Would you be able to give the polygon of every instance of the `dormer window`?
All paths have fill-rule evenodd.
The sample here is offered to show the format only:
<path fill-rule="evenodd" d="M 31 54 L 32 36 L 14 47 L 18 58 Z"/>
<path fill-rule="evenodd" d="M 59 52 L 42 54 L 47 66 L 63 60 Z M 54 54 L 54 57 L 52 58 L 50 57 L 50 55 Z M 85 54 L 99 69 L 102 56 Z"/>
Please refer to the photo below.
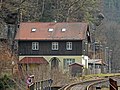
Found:
<path fill-rule="evenodd" d="M 38 29 L 34 28 L 31 28 L 33 29 L 30 31 L 34 32 Z"/>
<path fill-rule="evenodd" d="M 49 28 L 48 31 L 51 32 L 53 31 L 53 28 Z"/>
<path fill-rule="evenodd" d="M 60 31 L 65 32 L 66 30 L 66 28 L 62 28 L 62 30 Z"/>

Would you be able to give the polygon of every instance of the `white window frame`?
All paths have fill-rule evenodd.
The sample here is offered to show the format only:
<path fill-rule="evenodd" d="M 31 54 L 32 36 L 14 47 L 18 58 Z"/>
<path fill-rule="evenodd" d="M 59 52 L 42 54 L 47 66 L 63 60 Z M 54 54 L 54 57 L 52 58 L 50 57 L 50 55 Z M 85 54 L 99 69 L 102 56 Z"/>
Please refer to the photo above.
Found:
<path fill-rule="evenodd" d="M 66 50 L 72 50 L 72 42 L 66 42 Z"/>
<path fill-rule="evenodd" d="M 52 42 L 52 50 L 58 50 L 59 48 L 59 43 L 57 42 Z"/>
<path fill-rule="evenodd" d="M 63 62 L 64 68 L 65 69 L 69 69 L 69 65 L 73 64 L 74 62 L 75 64 L 75 59 L 73 58 L 67 58 L 63 59 L 64 63 Z"/>
<path fill-rule="evenodd" d="M 66 28 L 62 28 L 62 30 L 60 31 L 65 32 L 66 30 Z"/>
<path fill-rule="evenodd" d="M 37 29 L 36 28 L 32 28 L 31 32 L 32 30 L 32 32 L 36 32 Z"/>
<path fill-rule="evenodd" d="M 39 50 L 39 42 L 32 42 L 32 50 Z"/>
<path fill-rule="evenodd" d="M 48 31 L 51 32 L 55 29 L 52 28 L 49 28 Z"/>

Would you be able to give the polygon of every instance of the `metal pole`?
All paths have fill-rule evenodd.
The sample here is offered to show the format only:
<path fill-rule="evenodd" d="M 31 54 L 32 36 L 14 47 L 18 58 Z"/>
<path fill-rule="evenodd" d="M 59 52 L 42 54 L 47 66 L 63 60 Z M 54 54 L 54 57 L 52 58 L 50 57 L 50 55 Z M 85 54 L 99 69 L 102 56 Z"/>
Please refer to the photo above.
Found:
<path fill-rule="evenodd" d="M 109 73 L 111 73 L 111 56 L 112 50 L 109 50 Z"/>
<path fill-rule="evenodd" d="M 93 58 L 94 62 L 93 63 L 93 70 L 94 68 L 93 72 L 94 70 L 93 74 L 95 74 L 95 41 L 93 44 L 94 48 L 93 46 L 93 54 L 94 52 Z"/>
<path fill-rule="evenodd" d="M 108 61 L 108 52 L 107 52 L 109 47 L 105 47 L 105 61 L 109 66 Z M 108 65 L 106 68 L 106 69 L 108 73 Z"/>
<path fill-rule="evenodd" d="M 93 31 L 93 74 L 95 74 L 95 35 L 96 25 L 92 23 L 91 26 L 91 27 Z"/>

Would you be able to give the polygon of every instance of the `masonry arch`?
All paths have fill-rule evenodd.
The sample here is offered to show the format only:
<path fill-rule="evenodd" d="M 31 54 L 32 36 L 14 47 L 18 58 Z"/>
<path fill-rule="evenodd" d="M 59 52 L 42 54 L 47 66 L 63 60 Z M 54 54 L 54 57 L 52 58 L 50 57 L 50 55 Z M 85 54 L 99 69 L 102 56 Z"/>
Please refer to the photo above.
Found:
<path fill-rule="evenodd" d="M 51 70 L 54 69 L 59 69 L 59 66 L 60 62 L 59 58 L 55 57 L 54 57 L 50 59 L 51 65 Z"/>

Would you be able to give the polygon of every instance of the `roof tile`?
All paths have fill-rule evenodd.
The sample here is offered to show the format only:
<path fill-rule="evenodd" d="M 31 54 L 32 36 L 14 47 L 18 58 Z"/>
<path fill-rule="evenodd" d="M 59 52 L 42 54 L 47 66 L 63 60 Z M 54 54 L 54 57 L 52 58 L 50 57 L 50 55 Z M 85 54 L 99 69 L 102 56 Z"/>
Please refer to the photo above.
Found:
<path fill-rule="evenodd" d="M 19 61 L 19 63 L 24 64 L 48 64 L 47 60 L 46 60 L 42 57 L 24 57 L 23 59 Z"/>
<path fill-rule="evenodd" d="M 57 40 L 72 40 L 76 39 L 77 40 L 81 40 L 85 39 L 86 35 L 87 27 L 88 26 L 87 23 L 82 23 L 78 22 L 72 23 L 64 23 L 66 22 L 60 23 L 54 23 L 48 22 L 50 23 L 35 22 L 37 23 L 33 22 L 35 23 L 25 22 L 27 23 L 21 23 L 15 39 L 18 40 L 54 40 L 52 39 Z M 30 30 L 33 29 L 33 28 L 37 30 L 33 32 Z M 63 32 L 61 31 L 63 28 L 67 30 Z M 52 29 L 54 30 L 50 32 L 51 31 L 48 31 L 49 28 Z"/>

